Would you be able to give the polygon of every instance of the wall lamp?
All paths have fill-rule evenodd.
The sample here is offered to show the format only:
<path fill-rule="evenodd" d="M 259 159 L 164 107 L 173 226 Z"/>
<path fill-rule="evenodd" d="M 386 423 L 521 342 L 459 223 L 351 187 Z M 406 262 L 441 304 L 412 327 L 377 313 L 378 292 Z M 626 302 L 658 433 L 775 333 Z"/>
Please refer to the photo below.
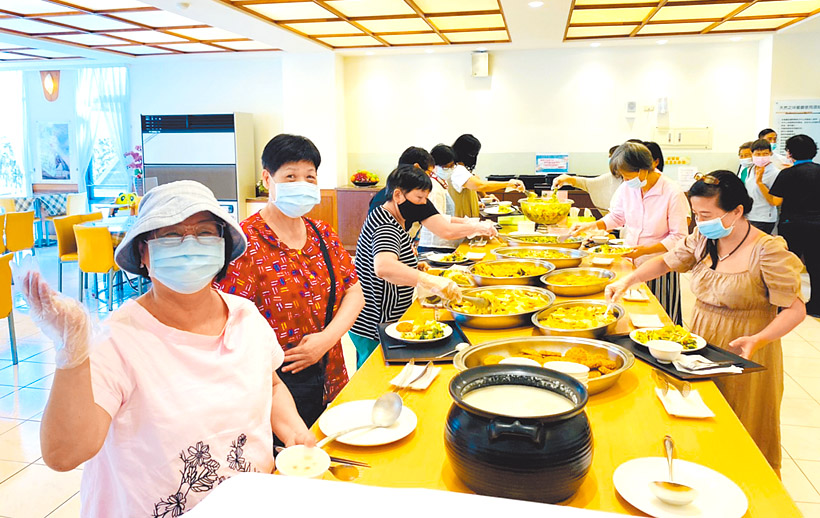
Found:
<path fill-rule="evenodd" d="M 40 71 L 41 79 L 44 95 L 47 101 L 52 102 L 57 100 L 59 93 L 59 89 L 60 71 Z"/>

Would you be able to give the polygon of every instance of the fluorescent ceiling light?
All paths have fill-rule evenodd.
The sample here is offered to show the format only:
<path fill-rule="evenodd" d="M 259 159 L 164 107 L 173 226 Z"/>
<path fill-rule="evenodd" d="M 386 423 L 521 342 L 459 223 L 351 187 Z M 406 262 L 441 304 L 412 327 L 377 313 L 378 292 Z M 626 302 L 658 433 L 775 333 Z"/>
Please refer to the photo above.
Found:
<path fill-rule="evenodd" d="M 659 45 L 663 45 L 667 43 L 669 41 L 664 39 L 662 40 L 658 40 L 657 43 Z"/>
<path fill-rule="evenodd" d="M 599 47 L 601 45 L 600 42 L 594 42 L 589 45 L 592 47 Z"/>
<path fill-rule="evenodd" d="M 739 36 L 735 36 L 730 38 L 730 41 L 737 42 L 742 40 L 743 38 Z"/>
<path fill-rule="evenodd" d="M 527 4 L 532 8 L 536 8 L 540 7 L 544 5 L 544 2 L 542 1 L 532 1 Z"/>

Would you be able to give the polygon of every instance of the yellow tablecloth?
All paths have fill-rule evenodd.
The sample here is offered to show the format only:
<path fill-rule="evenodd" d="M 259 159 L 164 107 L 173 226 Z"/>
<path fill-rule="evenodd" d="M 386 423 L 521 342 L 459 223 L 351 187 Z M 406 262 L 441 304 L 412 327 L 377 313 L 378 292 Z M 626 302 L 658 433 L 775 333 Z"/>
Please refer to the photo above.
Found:
<path fill-rule="evenodd" d="M 777 477 L 713 383 L 707 380 L 695 384 L 704 401 L 717 414 L 714 419 L 694 420 L 669 416 L 655 395 L 650 366 L 637 359 L 634 367 L 622 375 L 615 387 L 590 397 L 586 409 L 594 434 L 594 456 L 591 470 L 578 493 L 566 504 L 570 506 L 643 516 L 640 512 L 618 496 L 612 481 L 613 472 L 621 464 L 634 458 L 663 455 L 662 439 L 665 434 L 671 434 L 676 441 L 677 457 L 707 466 L 725 475 L 739 485 L 749 499 L 748 517 L 772 518 L 799 517 L 800 513 Z M 449 382 L 458 371 L 447 363 L 438 377 L 425 392 L 412 391 L 404 397 L 405 404 L 418 415 L 418 426 L 414 433 L 393 444 L 367 448 L 334 443 L 327 448 L 332 455 L 364 461 L 373 465 L 372 469 L 363 469 L 357 483 L 390 487 L 418 487 L 463 492 L 470 492 L 456 477 L 445 454 L 444 443 L 444 423 L 452 401 L 448 391 Z M 389 389 L 389 382 L 402 367 L 385 365 L 381 349 L 377 349 L 336 399 L 334 405 L 360 399 L 374 399 Z M 482 330 L 462 327 L 473 345 L 499 338 L 534 335 L 534 330 L 528 327 L 498 330 Z M 628 312 L 659 314 L 666 323 L 670 320 L 653 296 L 648 303 L 623 303 Z M 633 269 L 627 260 L 617 258 L 612 268 L 620 277 Z M 421 308 L 416 301 L 405 315 L 409 319 L 422 312 L 431 319 L 434 310 Z M 632 329 L 627 317 L 619 323 L 618 333 L 625 333 Z M 499 245 L 495 243 L 485 247 L 487 251 Z M 323 434 L 314 426 L 317 436 Z"/>

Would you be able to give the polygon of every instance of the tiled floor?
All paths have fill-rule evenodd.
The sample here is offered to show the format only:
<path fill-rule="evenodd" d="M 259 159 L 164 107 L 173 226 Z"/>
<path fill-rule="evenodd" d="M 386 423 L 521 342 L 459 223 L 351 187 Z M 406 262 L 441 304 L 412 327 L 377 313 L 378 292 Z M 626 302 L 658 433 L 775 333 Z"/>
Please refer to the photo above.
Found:
<path fill-rule="evenodd" d="M 51 344 L 29 319 L 24 301 L 18 295 L 16 299 L 15 318 L 21 363 L 16 367 L 11 366 L 9 342 L 4 326 L 0 328 L 0 517 L 71 518 L 79 516 L 79 493 L 81 468 L 65 473 L 54 472 L 42 463 L 39 445 L 39 424 L 54 372 L 54 351 Z M 809 317 L 783 340 L 786 374 L 784 399 L 781 413 L 784 457 L 782 474 L 784 484 L 807 518 L 820 518 L 820 400 L 820 321 Z M 56 287 L 56 266 L 53 249 L 38 250 L 39 265 L 49 281 Z M 76 296 L 76 266 L 68 264 L 65 268 L 64 290 L 68 295 Z M 352 344 L 345 340 L 345 354 L 349 369 L 355 366 Z M 93 306 L 100 318 L 105 318 L 107 312 L 103 306 Z M 691 294 L 684 295 L 684 307 L 691 307 Z"/>

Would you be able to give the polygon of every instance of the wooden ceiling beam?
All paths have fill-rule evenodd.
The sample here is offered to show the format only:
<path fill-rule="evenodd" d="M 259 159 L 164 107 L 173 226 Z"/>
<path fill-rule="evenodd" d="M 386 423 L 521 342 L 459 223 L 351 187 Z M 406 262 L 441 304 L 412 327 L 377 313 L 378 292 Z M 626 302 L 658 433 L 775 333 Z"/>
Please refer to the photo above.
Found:
<path fill-rule="evenodd" d="M 629 37 L 634 37 L 651 19 L 663 6 L 667 4 L 667 0 L 660 0 L 655 7 L 650 10 L 650 11 L 642 21 L 629 35 Z"/>
<path fill-rule="evenodd" d="M 371 31 L 356 21 L 351 21 L 345 14 L 329 5 L 326 0 L 312 0 L 315 4 L 327 10 L 355 27 L 363 32 L 367 35 L 372 37 L 381 43 L 386 46 L 391 46 L 388 42 L 378 37 Z"/>
<path fill-rule="evenodd" d="M 721 24 L 732 19 L 733 17 L 747 9 L 758 2 L 760 0 L 752 0 L 739 7 L 735 9 L 725 16 L 719 21 L 711 24 L 700 32 L 701 34 L 705 34 L 709 32 L 713 29 L 717 27 Z"/>
<path fill-rule="evenodd" d="M 417 5 L 414 0 L 405 0 L 405 2 L 416 14 L 419 17 L 446 43 L 449 44 L 450 40 L 443 34 L 441 32 L 437 26 L 433 23 Z"/>

